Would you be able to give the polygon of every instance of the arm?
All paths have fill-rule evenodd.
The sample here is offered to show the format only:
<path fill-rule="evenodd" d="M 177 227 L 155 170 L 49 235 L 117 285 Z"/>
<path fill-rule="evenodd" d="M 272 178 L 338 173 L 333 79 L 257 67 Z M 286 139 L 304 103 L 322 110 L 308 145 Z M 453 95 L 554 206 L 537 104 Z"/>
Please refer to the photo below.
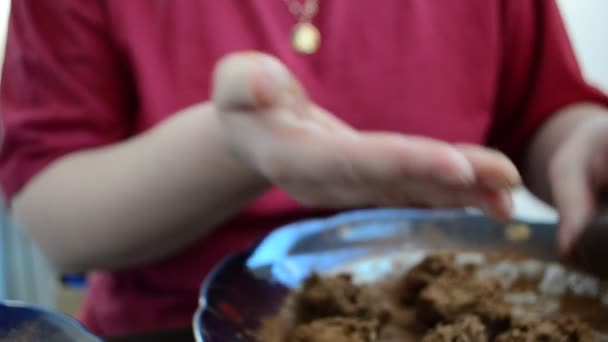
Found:
<path fill-rule="evenodd" d="M 125 65 L 110 33 L 103 2 L 72 0 L 24 0 L 13 3 L 0 96 L 0 110 L 2 114 L 2 152 L 0 156 L 1 179 L 15 218 L 38 245 L 54 266 L 63 271 L 77 271 L 95 268 L 118 268 L 165 256 L 197 239 L 238 210 L 267 186 L 261 177 L 229 157 L 223 147 L 217 114 L 210 104 L 201 105 L 184 110 L 147 133 L 127 139 L 131 134 L 133 103 L 137 96 L 129 81 L 130 68 Z"/>
<path fill-rule="evenodd" d="M 69 154 L 53 163 L 30 182 L 13 200 L 13 209 L 16 220 L 38 244 L 54 266 L 63 271 L 76 271 L 94 268 L 117 268 L 165 256 L 199 238 L 215 226 L 235 213 L 264 189 L 266 185 L 263 179 L 229 157 L 223 148 L 217 114 L 211 105 L 199 105 L 179 113 L 150 132 L 111 146 Z"/>

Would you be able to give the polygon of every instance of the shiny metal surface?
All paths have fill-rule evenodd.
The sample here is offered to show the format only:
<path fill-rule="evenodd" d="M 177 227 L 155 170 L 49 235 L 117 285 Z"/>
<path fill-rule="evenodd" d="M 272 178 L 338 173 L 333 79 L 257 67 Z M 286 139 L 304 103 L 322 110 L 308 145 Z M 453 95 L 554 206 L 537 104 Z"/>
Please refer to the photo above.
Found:
<path fill-rule="evenodd" d="M 338 265 L 374 255 L 416 250 L 452 249 L 456 250 L 499 251 L 513 252 L 548 261 L 556 260 L 555 224 L 535 224 L 518 221 L 506 222 L 495 221 L 475 212 L 465 211 L 394 209 L 350 211 L 328 219 L 299 222 L 279 229 L 267 237 L 258 247 L 247 261 L 248 268 L 255 274 L 261 277 L 277 281 L 288 287 L 294 287 L 312 271 L 322 272 L 334 268 Z"/>
<path fill-rule="evenodd" d="M 312 272 L 327 272 L 356 261 L 372 257 L 419 250 L 450 249 L 454 250 L 514 252 L 547 261 L 556 260 L 556 226 L 551 224 L 535 224 L 518 221 L 500 222 L 492 220 L 476 212 L 466 211 L 412 209 L 373 209 L 347 212 L 325 219 L 316 219 L 298 222 L 277 229 L 252 250 L 228 257 L 209 275 L 202 286 L 199 307 L 193 319 L 193 325 L 197 341 L 254 340 L 249 333 L 257 328 L 260 318 L 276 311 L 291 288 L 295 288 Z"/>

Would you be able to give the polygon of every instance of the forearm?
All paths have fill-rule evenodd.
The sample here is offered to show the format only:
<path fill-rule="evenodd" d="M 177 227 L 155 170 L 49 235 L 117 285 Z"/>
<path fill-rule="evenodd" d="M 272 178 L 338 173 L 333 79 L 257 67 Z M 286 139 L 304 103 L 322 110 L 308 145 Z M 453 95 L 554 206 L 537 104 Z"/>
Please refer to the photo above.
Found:
<path fill-rule="evenodd" d="M 62 271 L 78 271 L 96 268 L 118 268 L 163 257 L 191 243 L 233 215 L 268 186 L 263 178 L 242 166 L 225 152 L 221 140 L 221 129 L 214 109 L 209 105 L 200 105 L 178 114 L 147 133 L 113 146 L 71 154 L 55 162 L 31 181 L 14 199 L 13 207 L 16 220 L 30 235 L 53 264 Z"/>
<path fill-rule="evenodd" d="M 593 119 L 599 116 L 605 116 L 607 113 L 606 108 L 594 104 L 584 103 L 579 103 L 564 108 L 557 113 L 546 123 L 539 130 L 529 144 L 528 149 L 524 162 L 524 169 L 522 173 L 527 187 L 536 195 L 548 203 L 552 203 L 551 192 L 549 181 L 549 168 L 556 151 L 561 145 L 580 124 L 592 124 Z"/>

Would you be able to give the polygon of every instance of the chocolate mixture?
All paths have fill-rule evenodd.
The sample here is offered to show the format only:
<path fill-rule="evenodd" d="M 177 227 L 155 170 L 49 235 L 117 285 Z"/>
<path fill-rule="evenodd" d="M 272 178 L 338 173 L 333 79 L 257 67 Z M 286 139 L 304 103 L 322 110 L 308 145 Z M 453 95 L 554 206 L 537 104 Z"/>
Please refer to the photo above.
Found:
<path fill-rule="evenodd" d="M 433 342 L 450 341 L 457 342 L 480 341 L 514 342 L 541 341 L 570 342 L 599 341 L 590 326 L 576 317 L 568 315 L 554 315 L 542 318 L 518 318 L 512 315 L 512 306 L 505 301 L 505 291 L 496 280 L 480 278 L 475 273 L 475 268 L 456 265 L 453 254 L 435 254 L 428 257 L 402 277 L 373 285 L 354 284 L 350 276 L 345 274 L 325 277 L 313 275 L 305 282 L 300 290 L 292 294 L 280 315 L 265 322 L 257 337 L 260 342 L 371 342 L 414 341 Z"/>

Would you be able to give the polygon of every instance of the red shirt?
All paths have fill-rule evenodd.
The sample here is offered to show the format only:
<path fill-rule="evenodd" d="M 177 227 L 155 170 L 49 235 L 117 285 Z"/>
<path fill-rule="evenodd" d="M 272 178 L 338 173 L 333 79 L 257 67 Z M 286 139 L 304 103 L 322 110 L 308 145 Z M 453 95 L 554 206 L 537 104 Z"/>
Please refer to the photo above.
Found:
<path fill-rule="evenodd" d="M 322 0 L 314 22 L 323 34 L 321 50 L 310 56 L 298 55 L 289 44 L 290 32 L 296 21 L 282 0 L 140 0 L 118 1 L 48 0 L 21 0 L 13 2 L 0 100 L 4 134 L 0 162 L 0 174 L 5 193 L 9 198 L 50 162 L 72 151 L 114 143 L 146 130 L 182 108 L 209 99 L 210 77 L 214 63 L 228 52 L 255 49 L 274 54 L 284 61 L 301 81 L 315 101 L 358 129 L 383 130 L 424 135 L 452 142 L 465 142 L 495 145 L 516 159 L 534 130 L 559 107 L 578 101 L 604 101 L 603 95 L 583 81 L 554 1 L 504 0 L 433 1 L 423 0 L 343 1 Z M 316 213 L 302 209 L 279 190 L 272 189 L 212 235 L 172 257 L 118 272 L 97 272 L 91 277 L 90 290 L 83 312 L 84 321 L 94 332 L 110 335 L 188 325 L 197 302 L 199 285 L 208 271 L 223 255 L 246 247 L 274 227 Z"/>

